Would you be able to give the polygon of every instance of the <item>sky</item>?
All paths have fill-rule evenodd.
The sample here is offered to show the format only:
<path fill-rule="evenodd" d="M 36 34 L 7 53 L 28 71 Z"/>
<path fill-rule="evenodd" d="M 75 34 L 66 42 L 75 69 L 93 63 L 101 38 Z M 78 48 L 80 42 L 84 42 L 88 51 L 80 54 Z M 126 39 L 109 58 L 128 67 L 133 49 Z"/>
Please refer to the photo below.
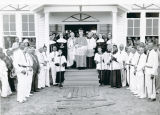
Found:
<path fill-rule="evenodd" d="M 144 4 L 142 3 L 149 4 L 160 4 L 160 0 L 0 0 L 0 4 L 57 4 L 68 5 L 66 4 L 70 5 L 68 4 L 77 5 L 87 5 L 91 4 L 91 5 L 96 3 L 97 4 L 101 4 L 99 5 L 106 4 Z"/>

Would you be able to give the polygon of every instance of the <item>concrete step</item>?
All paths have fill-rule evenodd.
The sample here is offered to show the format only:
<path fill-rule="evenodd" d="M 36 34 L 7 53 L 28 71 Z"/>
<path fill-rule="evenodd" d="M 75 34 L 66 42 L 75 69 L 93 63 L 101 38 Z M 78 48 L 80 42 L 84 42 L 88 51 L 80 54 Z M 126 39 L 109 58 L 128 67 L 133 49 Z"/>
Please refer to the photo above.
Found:
<path fill-rule="evenodd" d="M 66 72 L 94 72 L 98 70 L 95 69 L 86 69 L 82 70 L 74 69 L 66 69 Z"/>
<path fill-rule="evenodd" d="M 65 72 L 65 75 L 88 75 L 86 76 L 90 75 L 94 75 L 92 76 L 97 75 L 98 75 L 98 72 Z"/>
<path fill-rule="evenodd" d="M 74 81 L 69 81 L 65 80 L 64 82 L 64 86 L 98 86 L 99 84 L 99 82 L 97 81 L 78 81 L 72 82 Z"/>
<path fill-rule="evenodd" d="M 97 77 L 91 78 L 78 77 L 73 77 L 75 78 L 69 77 L 65 77 L 65 80 L 70 81 L 97 81 L 99 79 Z"/>

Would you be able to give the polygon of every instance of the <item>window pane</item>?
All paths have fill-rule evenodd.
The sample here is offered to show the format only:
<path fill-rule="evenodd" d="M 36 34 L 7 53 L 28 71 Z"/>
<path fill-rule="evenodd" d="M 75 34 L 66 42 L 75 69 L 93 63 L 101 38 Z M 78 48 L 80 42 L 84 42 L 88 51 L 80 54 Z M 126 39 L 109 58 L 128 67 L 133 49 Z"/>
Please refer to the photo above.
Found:
<path fill-rule="evenodd" d="M 3 23 L 9 23 L 9 15 L 3 15 Z"/>
<path fill-rule="evenodd" d="M 140 18 L 140 13 L 127 13 L 127 18 Z"/>
<path fill-rule="evenodd" d="M 140 20 L 134 20 L 134 27 L 140 27 Z"/>
<path fill-rule="evenodd" d="M 153 28 L 156 28 L 154 27 L 158 28 L 158 21 L 160 20 L 156 19 L 153 19 Z"/>
<path fill-rule="evenodd" d="M 15 15 L 10 15 L 10 22 L 15 22 Z"/>
<path fill-rule="evenodd" d="M 153 28 L 153 35 L 158 35 L 158 28 Z"/>
<path fill-rule="evenodd" d="M 10 32 L 11 35 L 16 35 L 16 32 Z"/>
<path fill-rule="evenodd" d="M 139 36 L 140 34 L 140 28 L 134 28 L 134 36 Z"/>
<path fill-rule="evenodd" d="M 152 28 L 146 28 L 146 35 L 152 35 Z"/>
<path fill-rule="evenodd" d="M 9 31 L 9 23 L 3 23 L 3 30 L 5 31 Z"/>
<path fill-rule="evenodd" d="M 22 22 L 28 22 L 28 15 L 22 15 Z"/>
<path fill-rule="evenodd" d="M 10 31 L 16 31 L 16 27 L 15 23 L 10 23 Z"/>
<path fill-rule="evenodd" d="M 29 22 L 34 22 L 34 15 L 29 15 Z"/>
<path fill-rule="evenodd" d="M 34 23 L 29 23 L 29 31 L 34 31 L 35 30 L 34 25 Z"/>
<path fill-rule="evenodd" d="M 29 32 L 29 36 L 35 36 L 35 32 Z"/>
<path fill-rule="evenodd" d="M 23 36 L 28 36 L 28 32 L 23 32 Z"/>
<path fill-rule="evenodd" d="M 28 31 L 28 23 L 22 23 L 22 31 Z"/>
<path fill-rule="evenodd" d="M 146 22 L 146 27 L 152 27 L 152 19 L 147 19 Z"/>
<path fill-rule="evenodd" d="M 133 20 L 128 20 L 128 27 L 133 27 Z"/>
<path fill-rule="evenodd" d="M 9 35 L 9 32 L 4 32 L 4 35 Z"/>
<path fill-rule="evenodd" d="M 133 36 L 133 28 L 128 28 L 128 36 Z"/>

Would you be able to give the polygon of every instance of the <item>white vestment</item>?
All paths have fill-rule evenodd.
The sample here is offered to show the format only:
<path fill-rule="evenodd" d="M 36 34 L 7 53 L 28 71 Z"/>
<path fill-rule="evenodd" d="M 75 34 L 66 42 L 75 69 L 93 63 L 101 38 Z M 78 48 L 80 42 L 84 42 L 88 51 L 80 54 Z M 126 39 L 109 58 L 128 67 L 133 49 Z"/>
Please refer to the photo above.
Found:
<path fill-rule="evenodd" d="M 120 61 L 121 71 L 121 75 L 122 85 L 123 87 L 126 86 L 126 81 L 127 83 L 126 79 L 127 80 L 126 76 L 127 78 L 127 71 L 125 67 L 124 66 L 125 63 L 127 63 L 127 57 L 128 57 L 126 52 L 123 50 L 124 51 L 119 51 L 118 53 Z"/>
<path fill-rule="evenodd" d="M 96 53 L 94 59 L 97 63 L 98 62 L 96 65 L 96 69 L 99 70 L 104 70 L 104 54 L 102 54 Z"/>
<path fill-rule="evenodd" d="M 136 73 L 136 79 L 137 83 L 136 81 L 137 87 L 137 92 L 138 96 L 140 96 L 142 98 L 146 97 L 145 96 L 145 80 L 144 76 L 145 78 L 144 71 L 143 70 L 146 63 L 146 55 L 144 54 L 140 54 L 142 55 L 138 55 L 141 57 L 138 57 L 138 61 L 136 65 L 137 70 L 136 68 L 137 72 Z"/>
<path fill-rule="evenodd" d="M 56 70 L 57 72 L 64 71 L 65 71 L 65 67 L 61 64 L 67 63 L 65 56 L 57 56 L 55 59 L 55 65 L 57 63 L 61 66 L 56 66 Z"/>
<path fill-rule="evenodd" d="M 111 62 L 110 64 L 111 57 L 111 53 L 109 53 L 105 52 L 104 55 L 104 69 L 107 70 L 111 70 Z"/>
<path fill-rule="evenodd" d="M 53 85 L 56 84 L 56 70 L 55 63 L 55 59 L 58 55 L 58 52 L 56 51 L 54 51 L 50 53 L 49 58 L 50 66 L 52 75 Z"/>
<path fill-rule="evenodd" d="M 87 57 L 93 57 L 94 55 L 94 48 L 96 48 L 96 40 L 92 37 L 91 39 L 87 39 L 87 45 L 88 43 L 87 48 Z"/>
<path fill-rule="evenodd" d="M 131 66 L 130 73 L 130 88 L 131 92 L 135 93 L 136 95 L 137 93 L 137 88 L 136 77 L 134 73 L 135 69 L 136 68 L 134 66 L 136 65 L 138 60 L 138 57 L 139 55 L 137 51 L 134 55 L 133 53 L 133 56 L 131 60 L 131 64 L 133 65 L 135 65 L 133 66 Z"/>
<path fill-rule="evenodd" d="M 50 68 L 49 61 L 49 57 L 47 53 L 45 52 L 42 53 L 42 54 L 44 58 L 44 61 L 47 62 L 47 66 L 46 66 L 44 71 L 45 71 L 44 75 L 45 73 L 45 85 L 49 87 L 50 87 L 49 74 L 49 66 Z"/>
<path fill-rule="evenodd" d="M 69 38 L 67 42 L 67 47 L 68 51 L 67 54 L 68 52 L 67 57 L 67 67 L 69 67 L 73 65 L 74 64 L 75 56 L 75 38 Z"/>
<path fill-rule="evenodd" d="M 44 66 L 45 62 L 45 60 L 43 54 L 39 52 L 36 53 L 37 55 L 40 66 L 40 72 L 38 76 L 38 88 L 44 88 L 45 86 L 45 78 L 46 66 Z"/>
<path fill-rule="evenodd" d="M 25 93 L 26 97 L 29 97 L 30 95 L 32 83 L 33 73 L 33 67 L 32 69 L 33 65 L 33 60 L 30 54 L 26 53 L 25 55 L 27 62 L 30 67 L 30 68 L 27 69 L 27 76 L 26 81 L 27 85 L 26 90 L 26 95 Z"/>

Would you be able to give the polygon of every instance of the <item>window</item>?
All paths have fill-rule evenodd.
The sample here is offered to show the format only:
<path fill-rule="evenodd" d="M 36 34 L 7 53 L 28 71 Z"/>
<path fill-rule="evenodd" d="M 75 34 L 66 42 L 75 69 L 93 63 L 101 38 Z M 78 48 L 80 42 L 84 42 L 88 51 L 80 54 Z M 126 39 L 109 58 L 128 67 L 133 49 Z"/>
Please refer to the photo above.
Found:
<path fill-rule="evenodd" d="M 128 29 L 127 33 L 129 37 L 130 36 L 136 37 L 140 36 L 140 19 L 136 19 L 132 18 L 133 19 L 128 19 L 128 28 L 127 31 Z"/>
<path fill-rule="evenodd" d="M 149 36 L 158 36 L 158 35 L 159 27 L 158 29 L 159 25 L 158 27 L 159 23 L 159 14 L 155 13 L 146 13 L 146 35 Z"/>
<path fill-rule="evenodd" d="M 111 33 L 112 33 L 112 24 L 100 24 L 100 33 L 108 35 L 106 34 Z"/>
<path fill-rule="evenodd" d="M 3 34 L 6 35 L 16 35 L 16 28 L 15 15 L 3 15 Z"/>
<path fill-rule="evenodd" d="M 22 35 L 26 37 L 26 36 L 30 37 L 31 36 L 35 36 L 35 26 L 34 19 L 34 15 L 30 14 L 26 15 L 22 15 Z"/>
<path fill-rule="evenodd" d="M 128 23 L 127 35 L 130 37 L 139 37 L 140 35 L 140 15 L 141 17 L 140 13 L 127 13 Z"/>

